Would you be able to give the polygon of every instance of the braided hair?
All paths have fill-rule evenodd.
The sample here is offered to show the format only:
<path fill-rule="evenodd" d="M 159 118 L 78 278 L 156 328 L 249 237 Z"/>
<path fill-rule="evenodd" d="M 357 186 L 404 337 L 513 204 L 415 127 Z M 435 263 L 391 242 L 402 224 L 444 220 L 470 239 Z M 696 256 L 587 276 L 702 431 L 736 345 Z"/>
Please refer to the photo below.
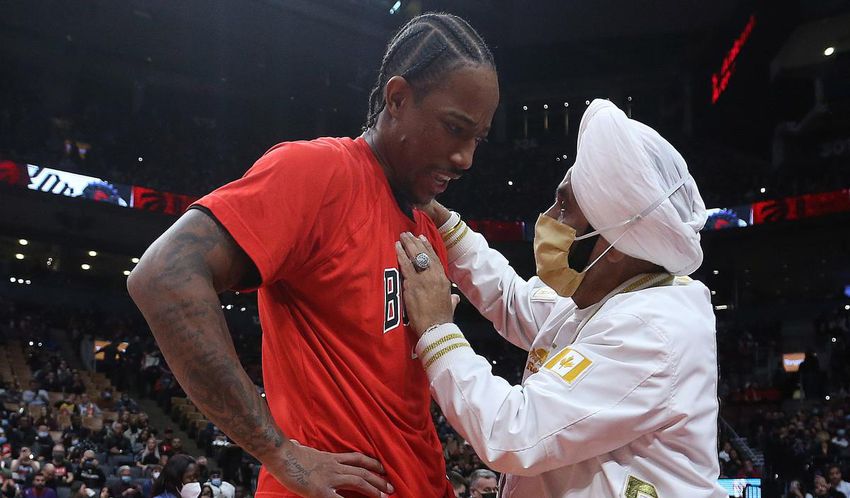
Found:
<path fill-rule="evenodd" d="M 412 19 L 400 29 L 390 41 L 382 61 L 375 87 L 370 91 L 366 129 L 374 126 L 378 116 L 385 106 L 384 88 L 390 78 L 397 75 L 404 77 L 419 95 L 423 95 L 432 89 L 444 74 L 459 67 L 467 65 L 483 65 L 495 68 L 493 55 L 479 34 L 463 19 L 454 15 L 445 13 L 426 13 Z"/>

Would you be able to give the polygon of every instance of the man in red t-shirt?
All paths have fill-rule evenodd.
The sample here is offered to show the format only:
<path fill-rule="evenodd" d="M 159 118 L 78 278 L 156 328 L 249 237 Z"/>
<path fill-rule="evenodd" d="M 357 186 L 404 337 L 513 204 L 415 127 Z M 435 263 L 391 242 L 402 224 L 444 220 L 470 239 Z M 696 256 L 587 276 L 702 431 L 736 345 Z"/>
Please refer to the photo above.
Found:
<path fill-rule="evenodd" d="M 452 497 L 439 442 L 430 418 L 428 382 L 413 353 L 415 337 L 406 325 L 395 244 L 402 232 L 425 236 L 437 247 L 441 241 L 434 224 L 414 206 L 428 203 L 471 166 L 475 148 L 486 135 L 498 102 L 498 83 L 492 56 L 478 34 L 462 19 L 446 14 L 426 14 L 413 19 L 391 39 L 372 95 L 366 131 L 358 139 L 328 138 L 279 144 L 271 149 L 241 178 L 205 196 L 149 248 L 128 281 L 128 290 L 147 320 L 172 371 L 192 400 L 219 428 L 264 464 L 256 495 L 277 497 L 392 496 L 418 498 Z M 268 405 L 261 399 L 239 363 L 215 293 L 231 288 L 257 289 L 263 336 L 263 373 Z"/>

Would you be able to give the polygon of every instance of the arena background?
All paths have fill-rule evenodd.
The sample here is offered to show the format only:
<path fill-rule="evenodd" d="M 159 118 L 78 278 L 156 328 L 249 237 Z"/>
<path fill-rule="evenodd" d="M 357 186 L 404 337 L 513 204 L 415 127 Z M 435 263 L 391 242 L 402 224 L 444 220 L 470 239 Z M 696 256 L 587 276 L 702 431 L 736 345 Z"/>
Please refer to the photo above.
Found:
<path fill-rule="evenodd" d="M 502 98 L 488 143 L 479 148 L 471 174 L 452 184 L 441 200 L 473 222 L 525 277 L 534 274 L 531 238 L 535 216 L 551 204 L 553 189 L 574 159 L 577 123 L 591 98 L 609 98 L 634 117 L 658 129 L 681 151 L 713 212 L 703 236 L 706 260 L 695 276 L 710 287 L 718 321 L 721 412 L 721 470 L 734 496 L 784 496 L 796 478 L 812 493 L 814 478 L 836 463 L 847 477 L 848 469 L 850 288 L 850 7 L 845 0 L 813 0 L 788 2 L 663 0 L 653 2 L 474 0 L 461 2 L 372 0 L 130 1 L 4 2 L 0 7 L 0 371 L 5 434 L 20 434 L 19 422 L 29 414 L 50 426 L 52 439 L 71 444 L 59 406 L 64 392 L 87 391 L 103 412 L 90 418 L 92 447 L 100 454 L 114 418 L 132 422 L 135 447 L 139 413 L 145 413 L 163 452 L 169 452 L 176 436 L 189 454 L 209 456 L 209 468 L 220 468 L 239 496 L 250 496 L 256 483 L 256 461 L 229 442 L 189 404 L 158 356 L 150 332 L 125 292 L 126 277 L 145 248 L 196 198 L 241 175 L 264 151 L 277 142 L 328 135 L 357 136 L 365 120 L 367 100 L 387 39 L 407 19 L 423 11 L 442 10 L 466 17 L 492 46 L 500 73 Z M 221 300 L 243 362 L 262 393 L 256 294 L 225 293 Z M 498 373 L 515 382 L 524 366 L 524 354 L 492 336 L 491 327 L 466 303 L 459 305 L 458 320 Z M 435 411 L 449 469 L 466 475 L 481 465 Z M 31 379 L 49 387 L 49 416 L 25 402 Z M 104 484 L 114 484 L 119 461 L 103 454 Z M 149 492 L 149 475 L 133 469 L 134 479 Z M 2 456 L 4 470 L 17 455 L 17 447 Z M 81 448 L 67 448 L 69 459 L 79 460 Z M 115 402 L 126 392 L 137 406 Z M 70 497 L 70 488 L 59 485 L 60 498 Z"/>

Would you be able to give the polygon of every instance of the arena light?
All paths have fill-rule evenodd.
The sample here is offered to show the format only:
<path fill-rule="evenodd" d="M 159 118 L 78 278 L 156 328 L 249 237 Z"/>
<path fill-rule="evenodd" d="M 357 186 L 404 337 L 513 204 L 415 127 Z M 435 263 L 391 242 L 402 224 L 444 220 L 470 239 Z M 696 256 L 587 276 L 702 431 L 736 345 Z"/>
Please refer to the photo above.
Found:
<path fill-rule="evenodd" d="M 22 284 L 24 283 L 24 279 L 18 278 L 17 281 L 18 284 Z"/>
<path fill-rule="evenodd" d="M 850 310 L 850 305 L 845 305 L 844 308 L 846 310 Z"/>
<path fill-rule="evenodd" d="M 14 277 L 10 277 L 10 281 L 11 283 L 15 283 L 17 279 Z"/>
<path fill-rule="evenodd" d="M 825 49 L 823 53 L 826 57 L 833 55 L 835 51 L 835 47 L 831 46 Z"/>
<path fill-rule="evenodd" d="M 716 295 L 716 291 L 714 290 L 712 290 L 711 293 L 711 295 Z"/>
<path fill-rule="evenodd" d="M 393 15 L 398 12 L 401 6 L 401 0 L 397 0 L 389 10 L 389 15 Z"/>
<path fill-rule="evenodd" d="M 20 253 L 16 253 L 15 256 L 15 258 L 19 260 L 23 260 L 25 258 L 24 254 Z"/>
<path fill-rule="evenodd" d="M 728 305 L 717 305 L 713 308 L 717 311 L 726 310 L 728 309 Z"/>
<path fill-rule="evenodd" d="M 81 269 L 86 271 L 91 269 L 91 266 L 89 264 L 85 264 L 85 263 L 81 265 Z"/>
<path fill-rule="evenodd" d="M 761 187 L 760 189 L 760 193 L 764 194 L 765 192 L 766 194 L 766 189 L 765 187 Z"/>
<path fill-rule="evenodd" d="M 129 276 L 131 272 L 130 270 L 124 270 L 123 273 L 124 276 Z"/>
<path fill-rule="evenodd" d="M 713 274 L 716 275 L 720 274 L 719 273 L 719 270 L 715 269 L 714 271 L 713 269 Z"/>
<path fill-rule="evenodd" d="M 507 182 L 508 186 L 513 186 L 513 181 L 509 180 Z"/>
<path fill-rule="evenodd" d="M 527 105 L 523 105 L 522 108 L 523 111 L 527 111 L 528 109 Z"/>
<path fill-rule="evenodd" d="M 831 397 L 828 395 L 826 395 L 825 398 L 826 401 L 830 401 Z"/>
<path fill-rule="evenodd" d="M 544 110 L 548 110 L 548 104 L 544 104 L 543 107 Z"/>
<path fill-rule="evenodd" d="M 562 157 L 565 161 L 568 157 L 567 154 L 563 154 L 565 155 L 562 155 Z"/>
<path fill-rule="evenodd" d="M 568 102 L 564 102 L 564 107 L 567 108 L 569 107 L 569 103 Z"/>
<path fill-rule="evenodd" d="M 29 243 L 27 239 L 19 239 L 19 241 L 18 241 L 20 245 L 25 246 Z"/>
<path fill-rule="evenodd" d="M 244 312 L 248 309 L 245 307 L 241 307 L 240 310 L 242 312 Z"/>
<path fill-rule="evenodd" d="M 721 95 L 727 88 L 730 79 L 736 68 L 736 60 L 754 28 L 756 21 L 755 15 L 751 15 L 746 25 L 729 50 L 724 57 L 719 71 L 712 74 L 711 79 L 712 90 L 711 103 L 715 104 Z"/>
<path fill-rule="evenodd" d="M 139 163 L 143 162 L 143 157 L 139 156 L 138 158 L 138 162 L 141 162 Z"/>
<path fill-rule="evenodd" d="M 837 342 L 837 338 L 836 337 L 832 337 L 831 340 L 832 343 L 836 343 Z"/>
<path fill-rule="evenodd" d="M 131 259 L 131 262 L 135 264 L 139 263 L 139 258 L 135 257 Z"/>
<path fill-rule="evenodd" d="M 32 281 L 31 283 L 31 280 L 27 279 L 28 280 L 25 280 L 26 285 L 31 285 Z"/>
<path fill-rule="evenodd" d="M 87 252 L 90 257 L 95 257 L 99 254 L 95 251 L 93 250 L 91 250 Z"/>

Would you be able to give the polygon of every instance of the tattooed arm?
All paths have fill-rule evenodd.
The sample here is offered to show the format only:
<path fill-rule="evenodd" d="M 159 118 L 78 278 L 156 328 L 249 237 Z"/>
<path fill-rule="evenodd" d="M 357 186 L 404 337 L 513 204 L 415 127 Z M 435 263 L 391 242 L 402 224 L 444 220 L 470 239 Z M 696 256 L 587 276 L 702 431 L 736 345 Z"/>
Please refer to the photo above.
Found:
<path fill-rule="evenodd" d="M 382 496 L 382 492 L 393 493 L 392 487 L 378 474 L 384 472 L 380 463 L 359 453 L 331 454 L 303 446 L 289 439 L 274 422 L 268 408 L 240 363 L 221 308 L 218 293 L 244 282 L 259 282 L 259 274 L 254 264 L 223 228 L 204 212 L 192 208 L 150 246 L 127 281 L 129 293 L 145 317 L 172 372 L 195 405 L 236 443 L 259 459 L 276 479 L 289 489 L 309 497 L 338 497 L 333 489 L 351 489 L 370 496 Z"/>

